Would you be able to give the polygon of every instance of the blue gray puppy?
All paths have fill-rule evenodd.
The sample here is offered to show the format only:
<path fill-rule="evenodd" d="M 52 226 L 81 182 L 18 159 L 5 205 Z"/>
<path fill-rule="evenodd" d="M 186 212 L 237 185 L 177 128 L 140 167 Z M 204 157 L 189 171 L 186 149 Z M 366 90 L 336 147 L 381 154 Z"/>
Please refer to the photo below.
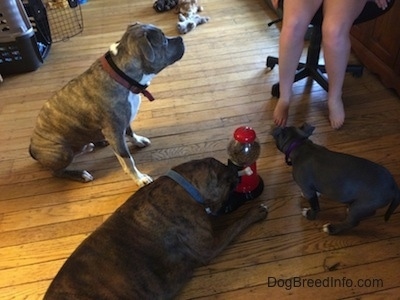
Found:
<path fill-rule="evenodd" d="M 275 128 L 272 134 L 276 142 L 277 147 L 285 156 L 286 163 L 293 166 L 292 174 L 295 181 L 300 187 L 305 198 L 309 201 L 310 207 L 303 210 L 303 215 L 310 220 L 315 219 L 317 214 L 320 209 L 319 205 L 318 194 L 323 194 L 328 198 L 337 200 L 349 205 L 348 215 L 344 221 L 340 223 L 324 225 L 324 231 L 330 234 L 336 234 L 357 226 L 361 220 L 374 214 L 378 209 L 389 205 L 385 215 L 386 222 L 400 203 L 400 191 L 391 173 L 384 167 L 368 160 L 350 155 L 331 151 L 324 147 L 313 143 L 309 138 L 316 128 L 306 123 L 299 127 Z"/>

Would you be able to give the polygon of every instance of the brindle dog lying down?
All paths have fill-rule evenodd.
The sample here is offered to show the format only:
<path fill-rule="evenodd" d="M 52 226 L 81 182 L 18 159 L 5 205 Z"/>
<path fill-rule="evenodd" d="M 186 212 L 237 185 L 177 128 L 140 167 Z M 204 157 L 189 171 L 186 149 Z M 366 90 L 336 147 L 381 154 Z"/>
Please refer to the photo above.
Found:
<path fill-rule="evenodd" d="M 137 191 L 76 249 L 62 267 L 51 284 L 44 299 L 172 299 L 190 278 L 195 268 L 207 264 L 214 258 L 240 233 L 250 225 L 267 217 L 267 208 L 263 205 L 251 208 L 243 217 L 239 219 L 217 237 L 213 231 L 209 214 L 216 214 L 239 181 L 237 171 L 212 158 L 191 161 L 179 165 L 153 182 Z"/>

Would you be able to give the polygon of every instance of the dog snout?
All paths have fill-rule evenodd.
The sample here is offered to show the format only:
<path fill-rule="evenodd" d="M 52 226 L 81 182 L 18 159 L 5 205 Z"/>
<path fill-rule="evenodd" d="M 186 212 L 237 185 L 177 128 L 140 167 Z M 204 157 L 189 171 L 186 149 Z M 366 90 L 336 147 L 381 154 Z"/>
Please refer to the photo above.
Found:
<path fill-rule="evenodd" d="M 176 37 L 168 38 L 169 42 L 169 47 L 170 59 L 174 62 L 178 61 L 179 60 L 183 57 L 185 50 L 185 48 L 184 43 L 182 37 L 178 36 Z"/>
<path fill-rule="evenodd" d="M 272 128 L 274 129 L 272 131 L 271 134 L 274 138 L 275 137 L 279 136 L 283 131 L 283 128 L 279 126 L 279 127 Z"/>

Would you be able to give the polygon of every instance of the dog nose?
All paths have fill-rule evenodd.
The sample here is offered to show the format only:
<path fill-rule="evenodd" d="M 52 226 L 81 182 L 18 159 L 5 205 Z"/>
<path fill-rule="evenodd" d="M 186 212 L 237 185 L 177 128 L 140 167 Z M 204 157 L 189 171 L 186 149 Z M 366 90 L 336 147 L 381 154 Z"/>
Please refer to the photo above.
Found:
<path fill-rule="evenodd" d="M 178 36 L 177 37 L 171 38 L 169 38 L 170 44 L 171 45 L 173 46 L 173 50 L 172 57 L 173 61 L 175 61 L 179 60 L 183 57 L 185 50 L 184 42 L 183 41 L 182 37 Z"/>

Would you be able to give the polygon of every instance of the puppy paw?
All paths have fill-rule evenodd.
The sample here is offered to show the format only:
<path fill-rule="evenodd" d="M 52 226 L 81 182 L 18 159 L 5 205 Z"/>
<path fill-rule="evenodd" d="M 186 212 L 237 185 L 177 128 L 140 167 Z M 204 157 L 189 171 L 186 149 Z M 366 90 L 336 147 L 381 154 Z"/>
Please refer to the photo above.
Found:
<path fill-rule="evenodd" d="M 331 234 L 331 224 L 329 223 L 325 224 L 323 226 L 323 231 L 326 233 Z"/>
<path fill-rule="evenodd" d="M 356 226 L 356 225 L 344 222 L 342 223 L 338 223 L 334 224 L 328 223 L 323 226 L 323 231 L 329 234 L 330 235 L 337 235 Z"/>
<path fill-rule="evenodd" d="M 303 208 L 302 211 L 302 215 L 308 219 L 309 220 L 315 220 L 316 218 L 317 212 L 313 210 L 310 208 Z"/>
<path fill-rule="evenodd" d="M 302 211 L 302 215 L 307 218 L 308 211 L 312 210 L 309 208 L 303 208 Z"/>

